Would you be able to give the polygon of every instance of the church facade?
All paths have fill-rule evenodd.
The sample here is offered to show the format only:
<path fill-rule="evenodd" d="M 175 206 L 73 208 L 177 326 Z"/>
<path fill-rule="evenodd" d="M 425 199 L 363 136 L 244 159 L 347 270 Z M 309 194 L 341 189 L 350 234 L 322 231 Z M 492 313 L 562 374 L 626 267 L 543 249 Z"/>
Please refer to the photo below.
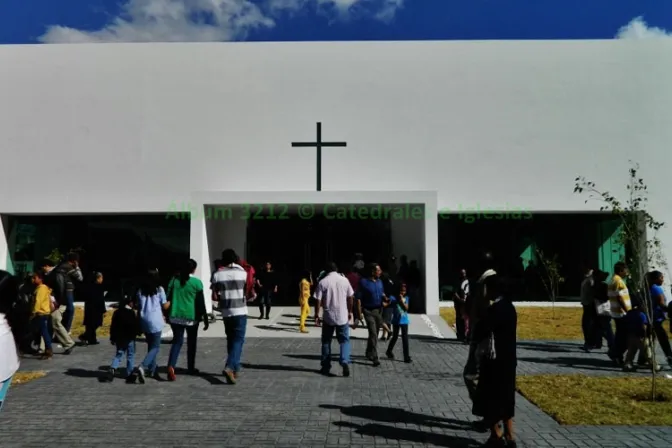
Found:
<path fill-rule="evenodd" d="M 10 269 L 59 245 L 43 236 L 53 216 L 156 214 L 169 221 L 189 213 L 181 243 L 199 264 L 198 275 L 208 281 L 211 262 L 225 246 L 249 256 L 246 228 L 257 218 L 318 215 L 328 220 L 386 221 L 393 253 L 417 260 L 423 274 L 424 310 L 437 315 L 442 282 L 440 264 L 452 254 L 444 241 L 461 239 L 457 230 L 446 223 L 498 222 L 518 233 L 535 216 L 597 214 L 603 204 L 572 192 L 576 177 L 584 176 L 618 197 L 625 197 L 630 162 L 637 163 L 650 191 L 649 210 L 658 220 L 672 224 L 667 167 L 672 166 L 670 113 L 672 92 L 664 75 L 672 71 L 672 40 L 648 41 L 245 43 L 69 45 L 1 46 L 0 56 L 0 142 L 5 170 L 0 179 L 0 268 Z M 603 242 L 615 239 L 611 230 L 589 251 L 606 269 L 620 253 Z M 672 231 L 665 227 L 660 231 L 664 254 L 671 258 Z M 568 232 L 557 224 L 540 233 L 553 236 Z M 534 258 L 528 243 L 521 243 L 520 256 Z M 176 244 L 170 236 L 158 236 L 165 246 Z M 453 259 L 450 271 L 461 262 Z"/>

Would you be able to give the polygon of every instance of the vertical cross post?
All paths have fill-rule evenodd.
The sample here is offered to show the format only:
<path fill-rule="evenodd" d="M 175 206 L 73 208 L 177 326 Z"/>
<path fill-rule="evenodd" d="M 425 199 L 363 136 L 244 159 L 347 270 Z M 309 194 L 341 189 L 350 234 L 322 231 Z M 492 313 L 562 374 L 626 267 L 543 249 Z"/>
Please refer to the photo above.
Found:
<path fill-rule="evenodd" d="M 347 147 L 347 142 L 322 142 L 322 129 L 321 122 L 317 122 L 316 137 L 316 142 L 292 142 L 292 147 L 312 147 L 316 148 L 316 185 L 317 191 L 321 191 L 322 169 L 322 147 Z"/>

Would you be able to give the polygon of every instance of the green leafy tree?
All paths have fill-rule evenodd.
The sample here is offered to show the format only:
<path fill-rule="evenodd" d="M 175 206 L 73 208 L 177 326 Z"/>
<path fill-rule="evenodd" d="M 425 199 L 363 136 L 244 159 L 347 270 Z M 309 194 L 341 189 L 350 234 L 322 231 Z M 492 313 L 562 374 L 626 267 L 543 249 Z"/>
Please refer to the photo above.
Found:
<path fill-rule="evenodd" d="M 649 322 L 652 322 L 652 301 L 647 275 L 650 270 L 655 269 L 668 273 L 668 266 L 657 233 L 665 224 L 655 219 L 647 210 L 648 202 L 648 189 L 644 181 L 639 174 L 639 165 L 631 162 L 627 187 L 627 197 L 624 202 L 609 192 L 599 189 L 596 184 L 581 176 L 575 179 L 574 193 L 589 196 L 585 201 L 596 200 L 602 202 L 601 211 L 608 211 L 620 218 L 622 223 L 619 239 L 626 249 L 626 262 L 631 274 L 631 293 L 637 294 L 642 300 Z M 651 373 L 652 377 L 651 394 L 651 399 L 656 400 L 656 369 L 655 339 L 653 334 L 648 338 L 652 348 L 652 360 Z"/>
<path fill-rule="evenodd" d="M 58 248 L 54 248 L 45 258 L 49 260 L 55 265 L 59 263 L 62 259 L 63 255 Z"/>

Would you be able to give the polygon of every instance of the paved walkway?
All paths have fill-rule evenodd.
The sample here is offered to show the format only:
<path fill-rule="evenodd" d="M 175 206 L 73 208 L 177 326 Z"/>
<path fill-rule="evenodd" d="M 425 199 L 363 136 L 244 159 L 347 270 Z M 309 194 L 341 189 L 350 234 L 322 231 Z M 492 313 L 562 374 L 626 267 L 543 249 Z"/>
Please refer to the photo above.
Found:
<path fill-rule="evenodd" d="M 299 327 L 300 307 L 272 307 L 269 319 L 258 320 L 258 309 L 251 307 L 247 330 L 247 337 L 254 337 L 311 338 L 319 338 L 321 332 L 320 328 L 314 326 L 314 322 L 310 318 L 307 327 L 309 334 L 299 333 Z M 411 315 L 409 334 L 415 336 L 455 339 L 456 335 L 446 322 L 440 316 L 416 315 Z M 210 326 L 209 331 L 200 333 L 200 337 L 225 337 L 223 324 L 218 321 Z M 359 339 L 367 339 L 367 331 L 365 327 L 360 327 L 350 333 L 352 338 Z M 164 330 L 164 337 L 173 336 L 168 325 Z M 313 309 L 311 309 L 311 317 L 313 314 Z"/>
<path fill-rule="evenodd" d="M 351 378 L 326 378 L 317 374 L 319 342 L 316 338 L 252 338 L 247 341 L 244 354 L 244 370 L 238 385 L 226 386 L 221 375 L 226 341 L 219 338 L 199 339 L 198 367 L 205 373 L 199 377 L 180 375 L 175 383 L 149 381 L 146 385 L 127 385 L 121 380 L 107 385 L 98 383 L 99 369 L 109 364 L 114 351 L 109 344 L 77 349 L 71 356 L 57 356 L 51 361 L 24 360 L 22 370 L 49 369 L 50 373 L 42 379 L 12 388 L 0 418 L 0 443 L 1 447 L 92 447 L 116 445 L 126 448 L 154 446 L 197 447 L 370 447 L 374 446 L 407 447 L 415 446 L 476 447 L 488 436 L 471 431 L 470 403 L 461 379 L 461 371 L 467 356 L 467 348 L 453 340 L 418 336 L 410 342 L 414 364 L 385 360 L 380 368 L 374 368 L 363 361 L 364 341 L 354 340 L 354 363 Z M 522 446 L 532 448 L 555 447 L 670 447 L 672 428 L 562 427 L 520 396 L 517 402 L 516 426 Z M 520 375 L 547 372 L 582 372 L 590 374 L 620 374 L 605 363 L 579 351 L 575 343 L 520 342 Z M 159 359 L 163 365 L 166 361 L 169 347 L 164 345 Z M 141 343 L 138 351 L 145 353 Z"/>

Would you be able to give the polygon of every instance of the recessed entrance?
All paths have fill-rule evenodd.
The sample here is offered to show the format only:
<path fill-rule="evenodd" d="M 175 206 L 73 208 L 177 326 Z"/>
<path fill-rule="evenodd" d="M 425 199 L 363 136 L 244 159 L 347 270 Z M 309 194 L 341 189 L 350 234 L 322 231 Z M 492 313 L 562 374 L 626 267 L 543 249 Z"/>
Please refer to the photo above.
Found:
<path fill-rule="evenodd" d="M 364 254 L 365 260 L 381 263 L 383 269 L 388 269 L 387 262 L 393 253 L 392 242 L 391 217 L 386 214 L 362 216 L 345 212 L 339 214 L 335 207 L 319 206 L 308 215 L 297 206 L 292 206 L 280 220 L 267 211 L 248 221 L 246 236 L 246 255 L 249 262 L 260 267 L 267 261 L 271 262 L 285 283 L 279 292 L 280 298 L 289 303 L 295 303 L 298 283 L 302 270 L 307 269 L 312 271 L 316 277 L 328 262 L 333 261 L 341 265 L 352 262 L 353 255 L 358 252 Z M 375 206 L 356 206 L 363 211 Z"/>
<path fill-rule="evenodd" d="M 314 279 L 330 260 L 342 266 L 352 263 L 354 253 L 362 253 L 366 262 L 378 262 L 385 271 L 397 271 L 391 262 L 392 256 L 407 255 L 410 260 L 417 260 L 423 252 L 424 208 L 423 204 L 307 204 L 301 205 L 293 204 L 281 205 L 249 206 L 208 205 L 205 210 L 208 238 L 215 249 L 215 257 L 226 245 L 220 243 L 222 236 L 236 232 L 244 239 L 244 249 L 240 254 L 259 271 L 267 262 L 271 262 L 280 282 L 276 303 L 291 305 L 296 303 L 301 273 L 307 269 L 313 272 Z M 394 243 L 403 239 L 406 248 L 412 248 L 411 253 L 399 252 L 405 250 L 401 244 Z M 241 219 L 244 225 L 235 222 Z M 418 310 L 423 308 L 417 303 Z"/>
<path fill-rule="evenodd" d="M 423 192 L 330 192 L 216 193 L 194 193 L 192 209 L 198 210 L 201 203 L 203 219 L 192 221 L 192 257 L 210 269 L 198 273 L 203 278 L 208 279 L 213 262 L 225 248 L 232 248 L 258 269 L 268 260 L 282 277 L 282 291 L 278 298 L 282 303 L 294 305 L 298 297 L 298 276 L 303 269 L 310 269 L 316 277 L 327 261 L 350 263 L 355 252 L 362 252 L 366 260 L 378 262 L 385 268 L 393 254 L 398 258 L 406 254 L 409 260 L 416 260 L 423 275 L 421 288 L 413 307 L 415 312 L 427 311 L 426 298 L 436 303 L 434 313 L 438 313 L 438 285 L 435 252 L 427 256 L 426 247 L 428 228 L 430 237 L 436 233 L 436 219 L 425 220 L 426 216 L 435 217 L 435 194 Z"/>

